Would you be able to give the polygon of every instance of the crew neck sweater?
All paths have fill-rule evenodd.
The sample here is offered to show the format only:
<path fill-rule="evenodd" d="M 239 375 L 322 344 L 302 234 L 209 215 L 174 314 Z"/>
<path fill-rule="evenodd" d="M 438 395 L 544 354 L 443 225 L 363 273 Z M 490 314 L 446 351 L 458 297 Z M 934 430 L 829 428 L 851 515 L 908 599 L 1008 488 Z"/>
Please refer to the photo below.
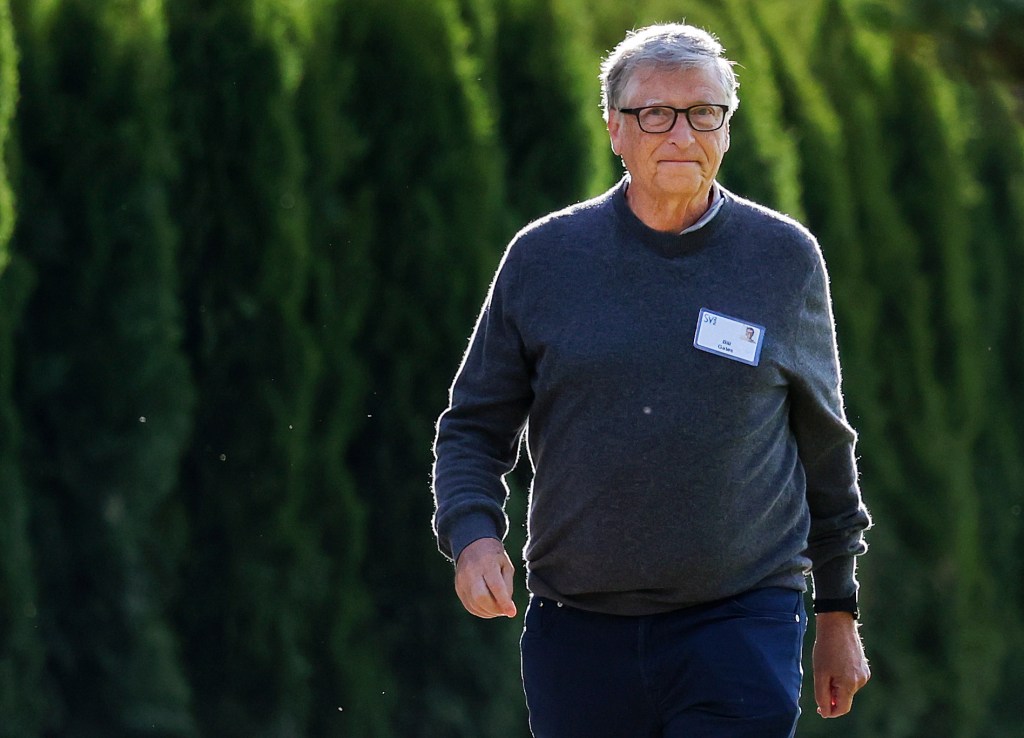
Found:
<path fill-rule="evenodd" d="M 528 590 L 577 608 L 619 615 L 648 615 L 724 599 L 758 587 L 781 586 L 803 591 L 811 572 L 817 598 L 843 598 L 856 594 L 855 557 L 865 550 L 863 530 L 871 523 L 860 496 L 854 452 L 856 435 L 845 417 L 840 389 L 840 373 L 826 269 L 817 240 L 798 222 L 724 190 L 720 212 L 699 230 L 674 235 L 650 229 L 635 216 L 625 199 L 628 175 L 606 194 L 535 221 L 515 236 L 503 256 L 437 426 L 433 487 L 436 505 L 434 527 L 441 552 L 456 560 L 467 544 L 484 537 L 503 539 L 507 531 L 505 475 L 516 465 L 523 432 L 533 470 L 528 507 L 528 538 L 524 551 Z M 755 365 L 696 347 L 695 337 L 702 310 L 758 326 L 760 347 Z"/>

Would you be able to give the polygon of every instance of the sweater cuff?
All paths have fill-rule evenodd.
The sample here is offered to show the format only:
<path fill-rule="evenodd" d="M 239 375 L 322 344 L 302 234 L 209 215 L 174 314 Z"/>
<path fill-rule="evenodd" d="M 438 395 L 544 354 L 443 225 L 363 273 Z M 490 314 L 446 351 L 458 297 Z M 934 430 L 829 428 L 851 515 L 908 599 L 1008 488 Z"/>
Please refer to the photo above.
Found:
<path fill-rule="evenodd" d="M 484 513 L 473 513 L 459 520 L 453 527 L 448 537 L 448 541 L 450 548 L 450 556 L 453 562 L 457 562 L 462 551 L 470 544 L 477 540 L 484 538 L 493 538 L 501 541 L 502 537 L 496 527 L 492 517 Z"/>
<path fill-rule="evenodd" d="M 855 576 L 856 561 L 854 556 L 841 556 L 828 561 L 815 569 L 812 574 L 815 600 L 839 600 L 857 596 L 858 586 Z"/>

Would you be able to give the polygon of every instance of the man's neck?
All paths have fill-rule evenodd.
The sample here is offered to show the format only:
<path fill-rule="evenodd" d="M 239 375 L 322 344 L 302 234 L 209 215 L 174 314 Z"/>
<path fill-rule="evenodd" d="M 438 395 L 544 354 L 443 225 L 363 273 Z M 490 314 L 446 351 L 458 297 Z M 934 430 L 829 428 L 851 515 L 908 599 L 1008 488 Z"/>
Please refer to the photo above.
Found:
<path fill-rule="evenodd" d="M 626 190 L 626 199 L 632 211 L 643 223 L 654 230 L 671 233 L 679 233 L 696 223 L 708 210 L 712 203 L 713 189 L 710 185 L 689 197 L 666 199 L 647 196 L 631 182 Z"/>

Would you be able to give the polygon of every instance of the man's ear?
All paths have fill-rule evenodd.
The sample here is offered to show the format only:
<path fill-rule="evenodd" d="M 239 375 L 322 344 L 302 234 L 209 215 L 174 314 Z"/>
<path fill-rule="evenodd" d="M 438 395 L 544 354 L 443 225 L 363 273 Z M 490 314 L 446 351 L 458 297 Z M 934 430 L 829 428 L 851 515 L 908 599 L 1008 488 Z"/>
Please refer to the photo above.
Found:
<path fill-rule="evenodd" d="M 620 155 L 618 143 L 618 139 L 621 131 L 621 117 L 615 110 L 610 110 L 608 114 L 607 128 L 609 133 L 611 149 L 616 156 Z"/>

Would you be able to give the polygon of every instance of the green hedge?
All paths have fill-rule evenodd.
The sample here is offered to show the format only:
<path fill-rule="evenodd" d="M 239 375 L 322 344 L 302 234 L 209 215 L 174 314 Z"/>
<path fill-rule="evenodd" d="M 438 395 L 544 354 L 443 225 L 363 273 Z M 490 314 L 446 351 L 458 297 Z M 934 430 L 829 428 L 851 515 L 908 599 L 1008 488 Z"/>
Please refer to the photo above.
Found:
<path fill-rule="evenodd" d="M 46 647 L 47 721 L 53 730 L 70 736 L 155 730 L 167 735 L 193 735 L 191 691 L 178 651 L 178 634 L 167 614 L 167 603 L 178 582 L 184 530 L 178 510 L 177 469 L 191 419 L 192 388 L 180 342 L 180 306 L 177 293 L 177 233 L 169 203 L 175 160 L 167 115 L 170 100 L 161 5 L 71 0 L 58 3 L 14 3 L 21 55 L 21 93 L 17 121 L 19 216 L 14 233 L 14 256 L 29 263 L 36 279 L 15 330 L 13 402 L 23 428 L 19 468 L 31 502 L 31 531 L 40 598 L 36 628 Z"/>

